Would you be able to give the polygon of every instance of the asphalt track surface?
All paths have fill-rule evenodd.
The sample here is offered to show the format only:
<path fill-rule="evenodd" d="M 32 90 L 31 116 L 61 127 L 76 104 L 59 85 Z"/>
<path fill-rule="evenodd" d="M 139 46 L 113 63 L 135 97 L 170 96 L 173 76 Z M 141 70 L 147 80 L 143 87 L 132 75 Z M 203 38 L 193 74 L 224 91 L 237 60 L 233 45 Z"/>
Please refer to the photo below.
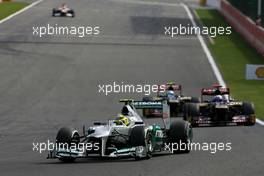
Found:
<path fill-rule="evenodd" d="M 228 152 L 224 151 L 219 151 L 215 154 L 205 151 L 193 151 L 189 154 L 175 155 L 160 155 L 144 161 L 136 161 L 129 159 L 121 160 L 81 159 L 73 164 L 65 164 L 55 160 L 46 160 L 47 152 L 40 154 L 32 149 L 32 142 L 44 142 L 49 139 L 54 140 L 57 130 L 63 126 L 71 126 L 81 130 L 83 124 L 88 124 L 96 120 L 103 120 L 111 118 L 120 111 L 121 105 L 117 102 L 119 98 L 130 97 L 141 98 L 143 94 L 113 94 L 106 96 L 98 92 L 98 85 L 115 81 L 136 84 L 155 84 L 170 81 L 176 81 L 182 84 L 185 94 L 198 96 L 201 87 L 208 86 L 217 81 L 196 36 L 185 36 L 172 38 L 162 36 L 161 26 L 171 24 L 190 23 L 187 15 L 182 6 L 173 6 L 147 3 L 128 0 L 107 0 L 80 0 L 75 3 L 69 0 L 69 5 L 73 7 L 77 14 L 76 18 L 51 18 L 50 9 L 56 6 L 62 1 L 44 0 L 42 3 L 0 25 L 0 147 L 0 176 L 23 175 L 27 176 L 34 175 L 131 175 L 135 176 L 144 175 L 193 175 L 200 176 L 209 175 L 220 176 L 249 175 L 260 176 L 264 174 L 263 168 L 264 164 L 264 141 L 263 136 L 264 128 L 258 125 L 251 127 L 238 127 L 204 128 L 194 129 L 194 142 L 232 142 L 232 150 Z M 49 23 L 72 26 L 97 25 L 101 27 L 101 34 L 97 37 L 78 38 L 56 37 L 39 38 L 32 36 L 32 26 L 42 26 Z M 158 121 L 158 119 L 145 120 L 150 123 Z"/>

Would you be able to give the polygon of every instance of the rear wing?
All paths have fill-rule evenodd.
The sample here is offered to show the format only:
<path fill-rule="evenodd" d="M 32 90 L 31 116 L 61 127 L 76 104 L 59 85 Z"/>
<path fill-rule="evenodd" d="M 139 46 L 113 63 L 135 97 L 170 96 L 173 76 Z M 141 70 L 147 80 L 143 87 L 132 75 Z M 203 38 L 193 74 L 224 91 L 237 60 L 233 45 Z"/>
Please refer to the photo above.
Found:
<path fill-rule="evenodd" d="M 158 109 L 162 110 L 162 117 L 165 128 L 168 129 L 170 128 L 170 110 L 169 105 L 168 105 L 166 100 L 161 100 L 163 101 L 147 101 L 149 102 L 143 101 L 133 101 L 132 104 L 136 109 Z"/>
<path fill-rule="evenodd" d="M 201 94 L 203 95 L 207 95 L 212 96 L 216 95 L 215 92 L 217 90 L 219 90 L 222 96 L 223 95 L 229 95 L 230 93 L 230 89 L 228 88 L 224 88 L 220 87 L 222 88 L 204 88 L 201 90 Z"/>
<path fill-rule="evenodd" d="M 133 103 L 132 103 L 135 108 L 138 109 L 163 109 L 163 105 L 162 101 L 133 101 Z"/>

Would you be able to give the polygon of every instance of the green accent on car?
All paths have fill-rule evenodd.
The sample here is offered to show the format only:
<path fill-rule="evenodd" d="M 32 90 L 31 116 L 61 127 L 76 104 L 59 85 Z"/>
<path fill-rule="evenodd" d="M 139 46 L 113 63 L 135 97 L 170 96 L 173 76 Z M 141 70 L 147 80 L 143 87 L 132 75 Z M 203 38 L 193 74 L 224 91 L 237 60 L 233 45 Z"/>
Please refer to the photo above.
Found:
<path fill-rule="evenodd" d="M 155 124 L 153 125 L 152 126 L 152 132 L 151 130 L 152 138 L 152 142 L 154 145 L 154 147 L 157 142 L 162 142 L 163 138 L 163 135 L 162 130 L 160 126 Z M 158 134 L 162 133 L 161 135 Z"/>

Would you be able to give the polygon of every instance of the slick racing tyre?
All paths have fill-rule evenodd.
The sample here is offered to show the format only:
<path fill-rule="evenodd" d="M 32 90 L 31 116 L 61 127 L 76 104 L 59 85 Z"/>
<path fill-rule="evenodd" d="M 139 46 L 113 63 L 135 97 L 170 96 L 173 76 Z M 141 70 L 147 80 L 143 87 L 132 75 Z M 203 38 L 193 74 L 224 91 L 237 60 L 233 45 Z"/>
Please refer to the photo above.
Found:
<path fill-rule="evenodd" d="M 54 15 L 60 12 L 58 10 L 54 8 L 53 10 L 52 8 L 52 16 L 55 17 L 57 15 Z"/>
<path fill-rule="evenodd" d="M 190 151 L 190 147 L 188 147 L 192 140 L 193 136 L 193 134 L 191 126 L 190 126 L 189 122 L 181 120 L 175 120 L 177 121 L 172 122 L 170 128 L 168 132 L 168 140 L 170 144 L 171 148 L 171 151 L 173 154 L 178 153 L 189 153 Z M 173 150 L 172 147 L 172 146 L 174 146 Z"/>
<path fill-rule="evenodd" d="M 53 9 L 52 11 L 52 15 L 54 18 L 56 11 L 56 9 Z"/>
<path fill-rule="evenodd" d="M 57 145 L 64 144 L 68 146 L 69 148 L 73 143 L 78 144 L 80 141 L 79 135 L 77 131 L 67 127 L 65 127 L 61 128 L 58 132 L 56 137 L 56 141 Z M 64 162 L 72 162 L 77 158 L 69 157 L 62 157 L 64 158 L 60 158 L 58 159 Z"/>
<path fill-rule="evenodd" d="M 135 127 L 131 129 L 129 140 L 129 143 L 131 147 L 138 147 L 140 146 L 146 148 L 145 134 L 144 127 L 142 126 L 135 126 Z M 136 161 L 139 160 L 146 159 L 150 158 L 147 153 L 145 157 L 135 155 L 135 159 Z"/>
<path fill-rule="evenodd" d="M 146 136 L 146 139 L 144 143 L 146 152 L 144 157 L 135 156 L 135 160 L 137 161 L 146 159 L 150 159 L 152 156 L 153 148 L 152 137 L 151 132 L 148 132 Z"/>
<path fill-rule="evenodd" d="M 71 10 L 67 13 L 69 13 L 73 16 L 70 17 L 74 18 L 75 16 L 75 12 L 72 10 Z"/>
<path fill-rule="evenodd" d="M 250 117 L 249 121 L 245 124 L 248 126 L 252 126 L 254 125 L 256 120 L 255 115 L 254 105 L 252 103 L 248 102 L 243 102 L 242 109 L 243 107 L 243 114 Z"/>
<path fill-rule="evenodd" d="M 199 116 L 199 108 L 198 104 L 194 103 L 186 103 L 184 106 L 184 112 L 183 119 L 190 122 L 193 125 L 191 126 L 195 126 L 195 124 L 193 122 L 193 117 L 195 117 Z"/>

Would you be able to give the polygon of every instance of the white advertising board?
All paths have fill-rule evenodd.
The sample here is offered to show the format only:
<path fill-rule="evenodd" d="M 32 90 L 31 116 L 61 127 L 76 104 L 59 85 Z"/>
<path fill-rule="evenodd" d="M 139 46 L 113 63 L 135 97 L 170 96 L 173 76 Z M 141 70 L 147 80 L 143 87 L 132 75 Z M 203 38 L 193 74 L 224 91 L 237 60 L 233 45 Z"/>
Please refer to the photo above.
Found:
<path fill-rule="evenodd" d="M 247 64 L 246 67 L 246 79 L 249 80 L 264 80 L 264 65 L 255 65 Z"/>

